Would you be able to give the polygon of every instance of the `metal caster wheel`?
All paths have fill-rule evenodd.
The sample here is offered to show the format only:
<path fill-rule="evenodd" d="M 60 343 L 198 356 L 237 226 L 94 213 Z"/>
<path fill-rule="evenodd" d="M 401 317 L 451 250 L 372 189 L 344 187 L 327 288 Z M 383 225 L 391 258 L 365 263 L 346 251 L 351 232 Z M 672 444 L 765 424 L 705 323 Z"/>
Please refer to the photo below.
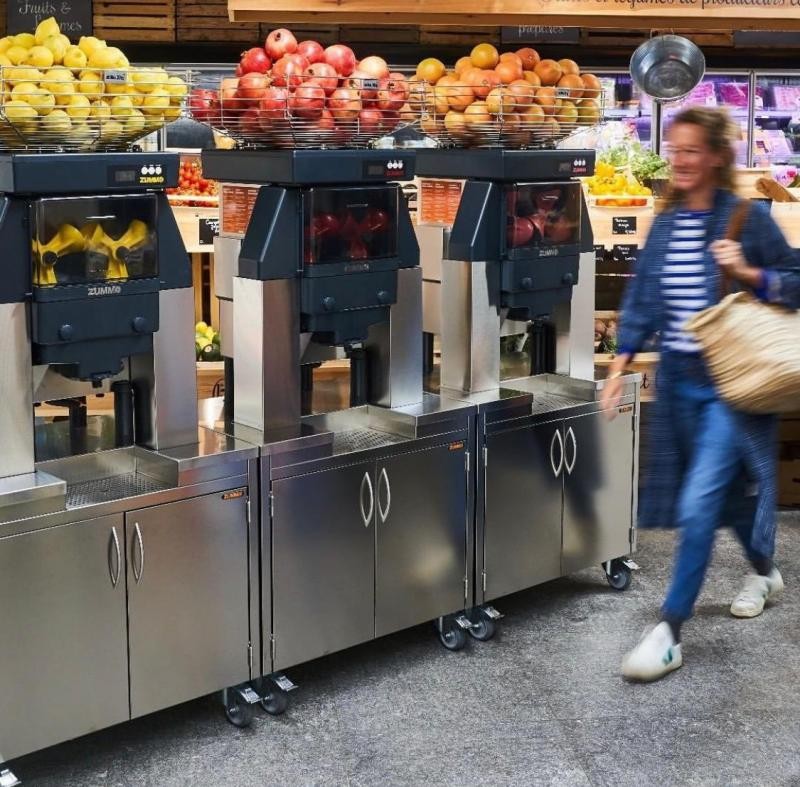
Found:
<path fill-rule="evenodd" d="M 264 711 L 271 715 L 276 716 L 283 714 L 287 710 L 289 703 L 289 697 L 288 693 L 276 685 L 272 685 L 266 695 L 261 699 L 260 703 Z"/>
<path fill-rule="evenodd" d="M 484 642 L 491 640 L 494 636 L 496 632 L 496 624 L 494 620 L 482 616 L 478 622 L 474 623 L 469 633 L 475 639 L 479 641 Z"/>
<path fill-rule="evenodd" d="M 622 560 L 612 560 L 609 568 L 606 573 L 608 584 L 614 589 L 621 592 L 626 590 L 630 587 L 632 580 L 632 571 Z"/>
<path fill-rule="evenodd" d="M 244 700 L 236 691 L 230 691 L 225 705 L 225 713 L 226 717 L 231 724 L 239 728 L 245 728 L 250 726 L 253 720 L 254 714 L 252 705 Z"/>
<path fill-rule="evenodd" d="M 458 651 L 464 648 L 467 642 L 467 630 L 456 620 L 446 618 L 441 622 L 437 628 L 440 641 L 445 648 L 451 651 Z"/>

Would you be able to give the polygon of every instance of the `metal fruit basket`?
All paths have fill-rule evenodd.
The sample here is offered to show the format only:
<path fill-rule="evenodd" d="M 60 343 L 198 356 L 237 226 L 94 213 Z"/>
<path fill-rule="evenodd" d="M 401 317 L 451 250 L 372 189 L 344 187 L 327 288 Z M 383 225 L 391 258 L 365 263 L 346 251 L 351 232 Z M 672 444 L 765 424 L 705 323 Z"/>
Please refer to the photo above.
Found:
<path fill-rule="evenodd" d="M 209 126 L 217 133 L 230 138 L 240 147 L 277 148 L 365 148 L 413 121 L 408 109 L 409 85 L 404 79 L 381 89 L 377 80 L 354 78 L 332 78 L 325 82 L 296 78 L 295 82 L 279 81 L 267 75 L 246 75 L 257 77 L 248 81 L 226 78 L 206 86 L 196 79 L 188 103 L 188 116 Z"/>
<path fill-rule="evenodd" d="M 470 84 L 461 83 L 432 85 L 425 82 L 412 82 L 410 88 L 409 107 L 422 132 L 438 141 L 443 146 L 469 148 L 499 147 L 512 149 L 553 147 L 560 141 L 581 130 L 602 122 L 605 113 L 602 90 L 552 87 L 537 85 L 520 80 L 512 85 Z"/>
<path fill-rule="evenodd" d="M 189 72 L 178 73 L 158 68 L 93 69 L 89 68 L 73 69 L 62 66 L 44 69 L 21 65 L 0 67 L 0 79 L 4 88 L 0 110 L 0 150 L 34 150 L 47 152 L 112 151 L 125 150 L 138 140 L 182 116 L 190 85 Z"/>

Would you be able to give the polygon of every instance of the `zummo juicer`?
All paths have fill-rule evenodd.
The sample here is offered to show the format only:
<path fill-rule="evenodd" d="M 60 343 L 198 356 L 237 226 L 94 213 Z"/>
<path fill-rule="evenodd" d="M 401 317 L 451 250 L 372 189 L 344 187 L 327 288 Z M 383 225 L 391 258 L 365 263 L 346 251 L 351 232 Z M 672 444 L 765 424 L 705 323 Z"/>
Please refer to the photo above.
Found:
<path fill-rule="evenodd" d="M 177 181 L 178 155 L 153 153 L 34 154 L 0 154 L 0 241 L 3 275 L 0 285 L 0 623 L 0 706 L 14 711 L 0 714 L 0 762 L 249 680 L 252 624 L 249 611 L 250 531 L 247 501 L 258 450 L 210 430 L 198 429 L 191 268 L 163 190 Z M 3 785 L 17 782 L 8 769 L 0 769 Z M 101 405 L 113 396 L 113 411 Z"/>
<path fill-rule="evenodd" d="M 261 492 L 262 668 L 265 675 L 427 620 L 437 620 L 443 642 L 463 645 L 471 559 L 468 470 L 472 406 L 464 402 L 445 402 L 422 391 L 421 284 L 417 243 L 398 181 L 412 178 L 414 155 L 390 150 L 241 150 L 204 152 L 204 172 L 221 181 L 221 233 L 216 246 L 216 266 L 230 266 L 232 284 L 220 283 L 233 319 L 223 323 L 223 352 L 233 353 L 234 396 L 226 429 L 261 446 Z M 351 360 L 351 406 L 339 411 L 302 415 L 303 375 L 300 367 L 344 346 Z M 233 347 L 225 344 L 225 331 L 232 331 Z M 250 205 L 244 222 L 237 206 Z"/>
<path fill-rule="evenodd" d="M 426 307 L 438 309 L 441 345 L 441 394 L 477 404 L 476 439 L 475 590 L 473 618 L 486 626 L 490 637 L 497 614 L 488 601 L 595 564 L 603 564 L 612 587 L 628 587 L 631 568 L 619 558 L 634 550 L 639 408 L 637 379 L 632 376 L 615 421 L 607 422 L 600 411 L 593 366 L 594 281 L 592 235 L 578 176 L 593 170 L 593 151 L 483 149 L 418 151 L 416 172 L 421 177 L 465 180 L 461 200 L 453 226 L 423 225 L 417 227 L 428 281 L 434 285 Z M 531 332 L 530 376 L 501 379 L 500 337 Z"/>

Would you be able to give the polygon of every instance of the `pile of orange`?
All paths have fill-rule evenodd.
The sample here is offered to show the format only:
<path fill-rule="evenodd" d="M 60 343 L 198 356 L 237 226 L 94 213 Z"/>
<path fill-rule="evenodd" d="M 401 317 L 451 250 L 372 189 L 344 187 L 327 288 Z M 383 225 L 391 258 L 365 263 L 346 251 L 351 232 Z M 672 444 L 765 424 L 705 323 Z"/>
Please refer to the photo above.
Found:
<path fill-rule="evenodd" d="M 554 137 L 579 125 L 594 125 L 601 120 L 600 102 L 601 84 L 595 75 L 581 72 L 577 63 L 570 59 L 541 59 L 535 49 L 526 48 L 500 54 L 492 44 L 483 43 L 476 46 L 469 55 L 459 59 L 451 72 L 438 58 L 426 58 L 418 64 L 409 105 L 419 118 L 424 131 L 436 137 L 443 132 L 457 141 L 480 143 L 499 130 L 509 143 L 528 144 L 533 138 Z"/>

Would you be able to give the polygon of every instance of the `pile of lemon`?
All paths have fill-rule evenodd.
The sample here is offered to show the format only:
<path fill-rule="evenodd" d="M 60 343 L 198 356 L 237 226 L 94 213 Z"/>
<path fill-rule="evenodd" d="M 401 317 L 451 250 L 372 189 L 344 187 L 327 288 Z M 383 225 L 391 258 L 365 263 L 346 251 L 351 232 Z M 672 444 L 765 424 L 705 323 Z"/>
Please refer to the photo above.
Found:
<path fill-rule="evenodd" d="M 133 68 L 122 51 L 93 36 L 82 36 L 75 45 L 62 33 L 56 20 L 51 17 L 41 22 L 33 33 L 24 33 L 0 39 L 0 79 L 2 90 L 0 112 L 14 128 L 0 128 L 0 140 L 8 144 L 54 143 L 87 148 L 98 141 L 121 142 L 136 139 L 180 117 L 188 87 L 182 78 L 169 75 L 163 68 Z"/>
<path fill-rule="evenodd" d="M 597 206 L 643 206 L 647 204 L 647 198 L 652 196 L 652 190 L 648 187 L 644 186 L 635 178 L 618 170 L 610 163 L 601 161 L 596 164 L 594 175 L 585 180 L 590 195 L 601 197 L 612 197 L 612 199 L 597 199 Z"/>

